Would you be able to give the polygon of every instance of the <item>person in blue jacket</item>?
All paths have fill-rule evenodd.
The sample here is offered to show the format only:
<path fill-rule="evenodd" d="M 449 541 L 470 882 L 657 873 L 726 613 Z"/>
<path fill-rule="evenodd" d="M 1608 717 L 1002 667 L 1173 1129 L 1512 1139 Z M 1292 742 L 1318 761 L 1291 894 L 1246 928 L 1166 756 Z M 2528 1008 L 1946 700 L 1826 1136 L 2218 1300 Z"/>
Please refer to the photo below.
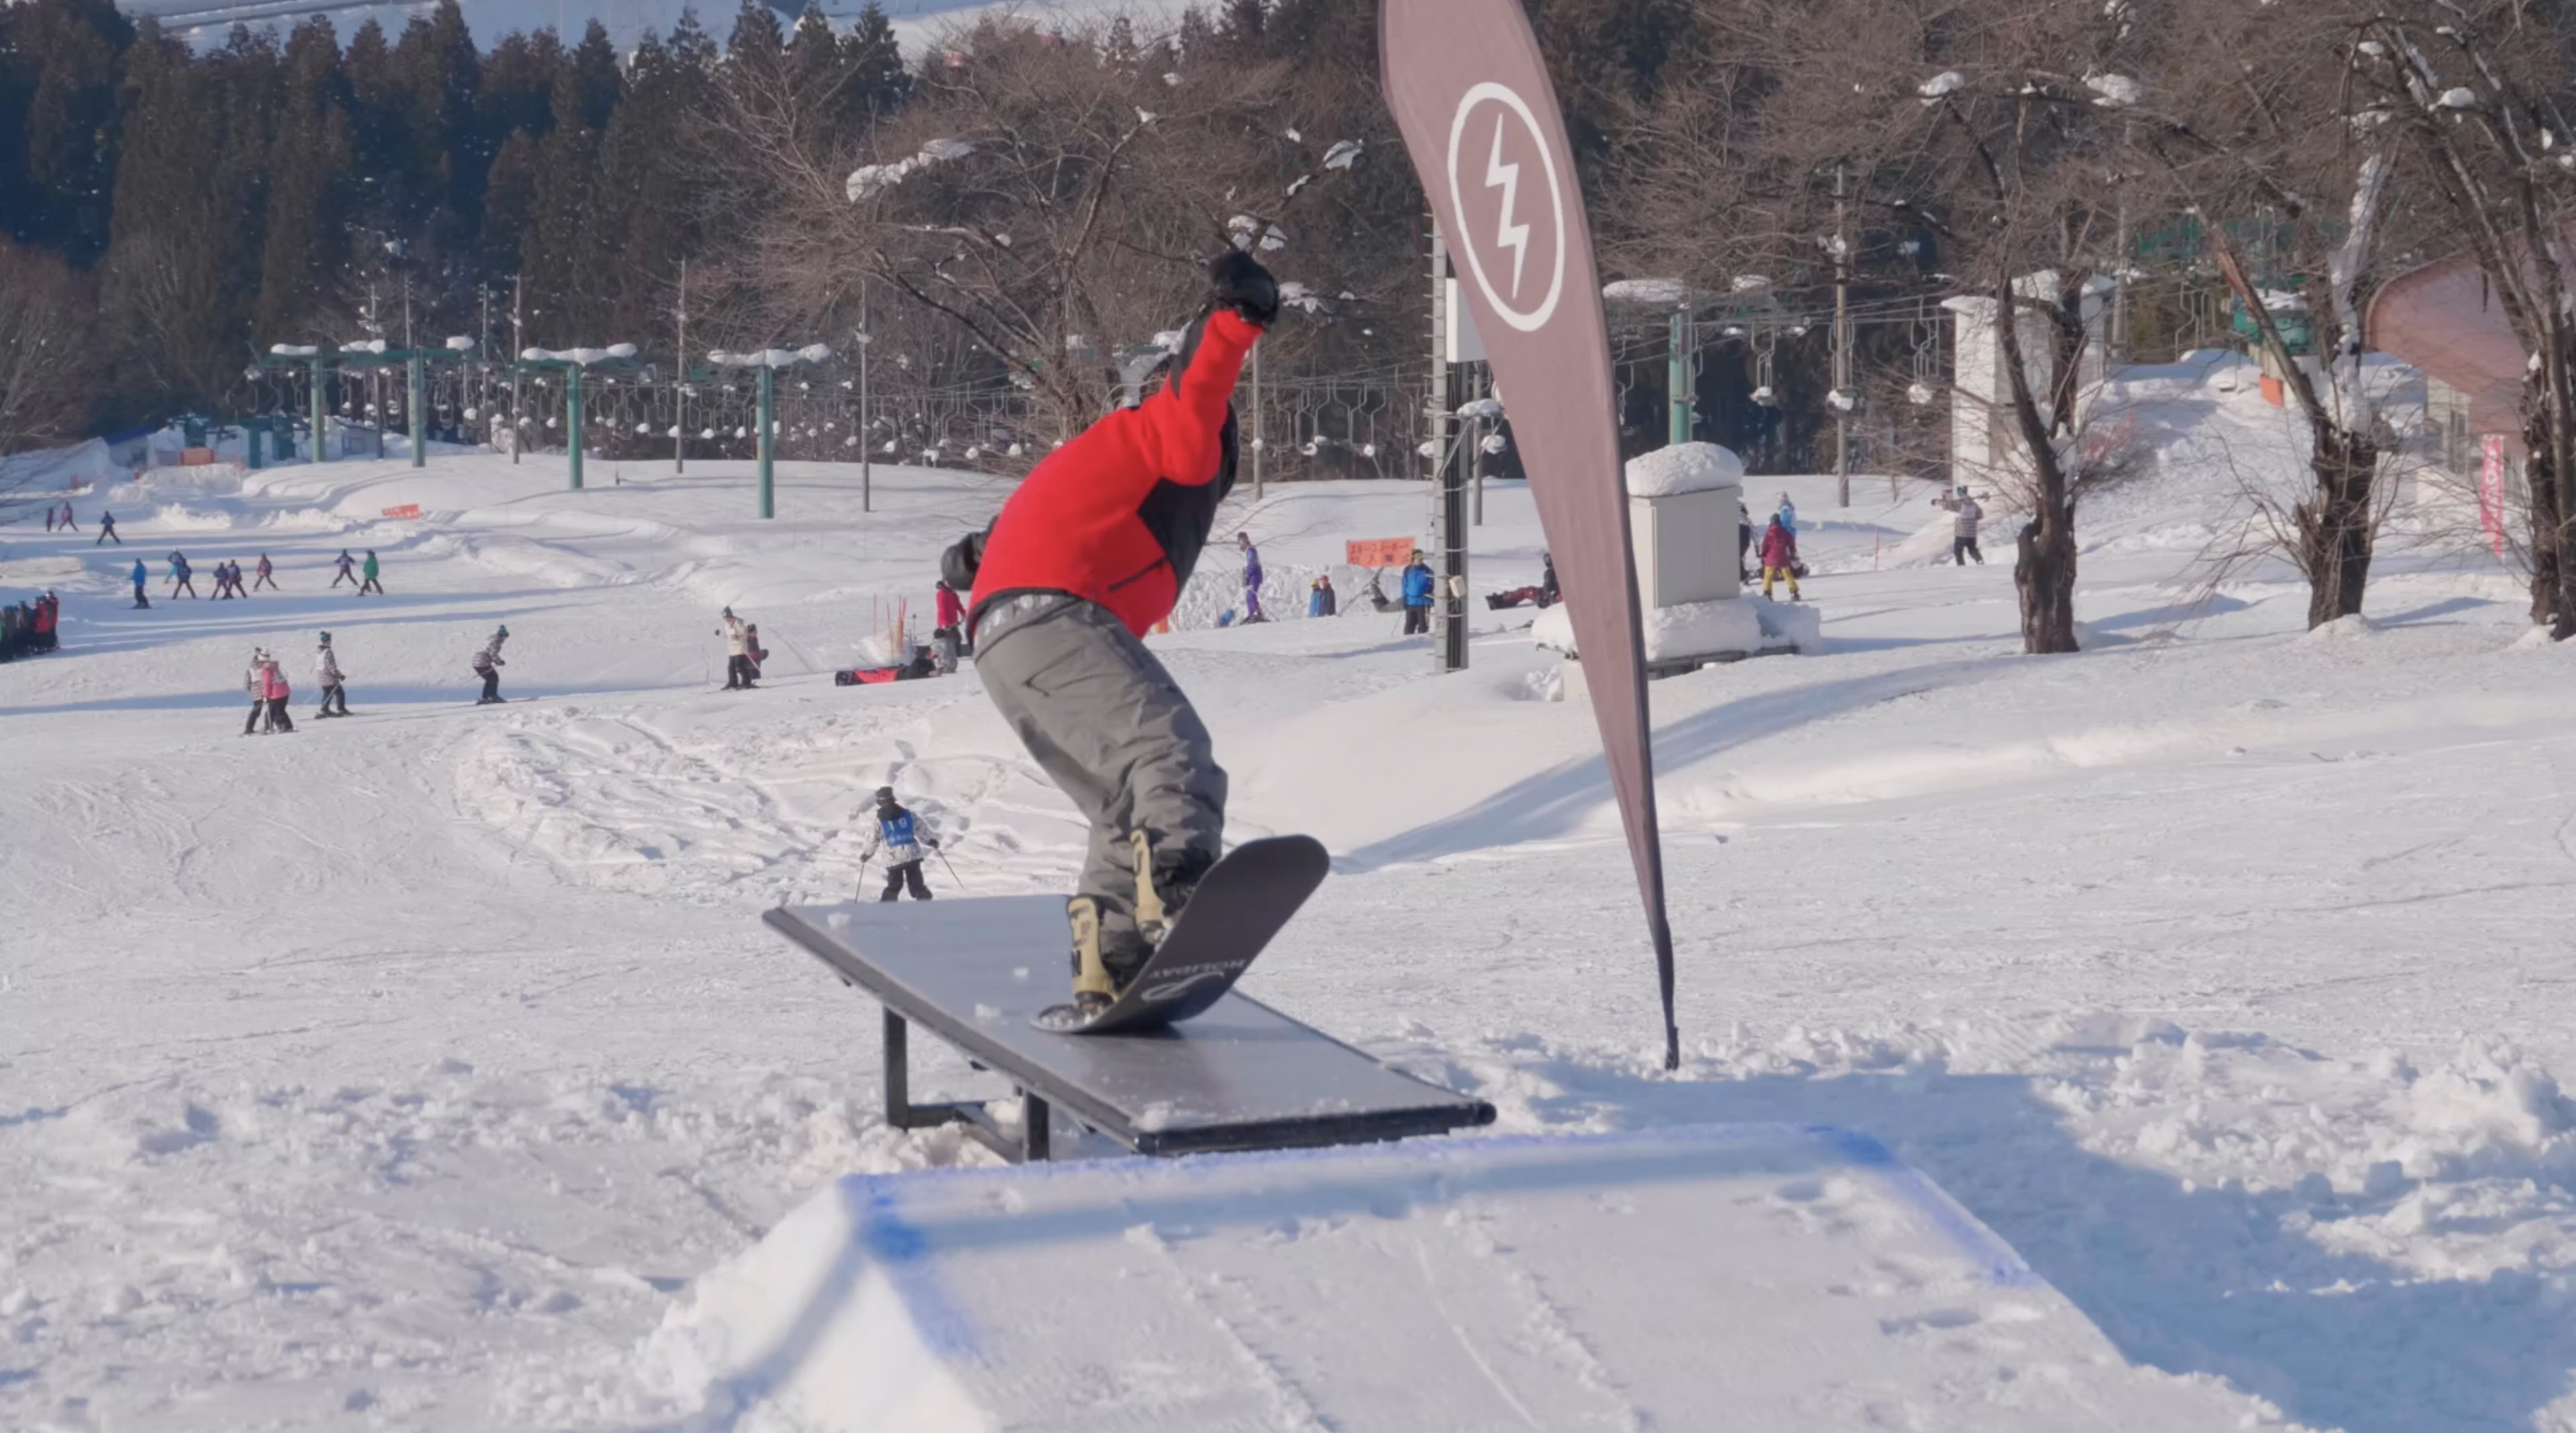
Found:
<path fill-rule="evenodd" d="M 895 902 L 907 885 L 916 900 L 932 899 L 921 872 L 925 847 L 936 849 L 939 843 L 926 821 L 898 803 L 893 787 L 885 786 L 876 789 L 874 818 L 877 826 L 862 857 L 863 866 L 881 847 L 886 850 L 889 866 L 886 884 L 880 898 L 881 902 Z"/>
<path fill-rule="evenodd" d="M 147 592 L 147 586 L 149 578 L 147 566 L 138 556 L 130 573 L 135 599 L 134 606 L 139 609 L 150 607 Z"/>
<path fill-rule="evenodd" d="M 1430 613 L 1434 603 L 1435 580 L 1422 552 L 1415 550 L 1402 574 L 1402 602 L 1405 612 L 1403 633 L 1407 635 L 1430 632 Z"/>

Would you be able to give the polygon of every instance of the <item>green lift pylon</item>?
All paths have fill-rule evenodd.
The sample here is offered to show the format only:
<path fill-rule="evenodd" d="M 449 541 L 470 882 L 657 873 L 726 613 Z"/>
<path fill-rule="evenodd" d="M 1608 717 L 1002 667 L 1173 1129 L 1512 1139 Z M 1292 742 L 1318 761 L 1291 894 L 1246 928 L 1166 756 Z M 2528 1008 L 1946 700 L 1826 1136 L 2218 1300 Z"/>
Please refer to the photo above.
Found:
<path fill-rule="evenodd" d="M 585 487 L 582 442 L 584 419 L 584 373 L 641 373 L 644 367 L 636 361 L 637 348 L 632 344 L 617 344 L 602 348 L 582 348 L 554 351 L 531 347 L 523 351 L 513 371 L 528 373 L 554 373 L 563 376 L 566 386 L 567 444 L 570 488 L 577 491 Z"/>
<path fill-rule="evenodd" d="M 718 350 L 707 355 L 709 363 L 717 368 L 755 368 L 758 418 L 757 464 L 758 482 L 758 516 L 763 519 L 774 519 L 775 374 L 778 369 L 800 363 L 823 363 L 832 357 L 832 349 L 821 343 L 796 350 L 774 348 L 756 352 L 735 353 Z"/>

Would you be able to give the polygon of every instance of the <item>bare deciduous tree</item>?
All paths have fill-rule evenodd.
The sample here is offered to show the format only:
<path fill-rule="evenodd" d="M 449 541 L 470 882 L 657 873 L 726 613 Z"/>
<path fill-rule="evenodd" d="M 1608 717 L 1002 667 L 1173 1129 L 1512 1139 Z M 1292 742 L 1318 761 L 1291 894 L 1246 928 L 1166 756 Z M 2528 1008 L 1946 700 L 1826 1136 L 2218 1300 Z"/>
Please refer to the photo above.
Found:
<path fill-rule="evenodd" d="M 90 384 L 96 371 L 94 302 L 59 260 L 0 242 L 0 511 L 5 511 L 28 479 L 4 460 L 8 455 L 68 441 L 79 433 L 90 409 Z"/>

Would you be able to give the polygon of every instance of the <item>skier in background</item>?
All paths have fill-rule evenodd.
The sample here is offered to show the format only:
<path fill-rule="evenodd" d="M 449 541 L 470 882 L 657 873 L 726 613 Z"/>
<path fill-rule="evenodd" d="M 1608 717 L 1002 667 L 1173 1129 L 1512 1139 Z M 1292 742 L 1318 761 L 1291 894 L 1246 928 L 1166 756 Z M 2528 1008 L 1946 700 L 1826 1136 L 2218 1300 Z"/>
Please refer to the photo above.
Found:
<path fill-rule="evenodd" d="M 130 574 L 134 592 L 134 608 L 147 610 L 150 606 L 147 593 L 148 569 L 144 561 L 138 557 L 135 562 Z"/>
<path fill-rule="evenodd" d="M 1786 491 L 1781 494 L 1779 505 L 1775 513 L 1775 518 L 1788 532 L 1794 542 L 1796 534 L 1797 513 Z"/>
<path fill-rule="evenodd" d="M 948 628 L 957 635 L 962 649 L 971 651 L 971 645 L 965 644 L 964 635 L 967 627 L 965 605 L 955 589 L 943 579 L 934 584 L 936 626 Z"/>
<path fill-rule="evenodd" d="M 907 885 L 915 900 L 932 899 L 923 877 L 924 846 L 935 850 L 940 845 L 928 822 L 898 803 L 893 787 L 883 786 L 875 791 L 874 827 L 862 859 L 863 868 L 882 846 L 890 863 L 880 902 L 895 902 Z"/>
<path fill-rule="evenodd" d="M 1209 296 L 1189 328 L 1163 385 L 1136 407 L 1114 410 L 1041 462 L 1017 488 L 987 533 L 971 535 L 947 550 L 942 569 L 951 586 L 969 589 L 969 634 L 986 691 L 1033 756 L 1091 822 L 1089 849 L 1067 912 L 1073 943 L 1074 1005 L 1086 1015 L 1106 1008 L 1133 978 L 1221 853 L 1227 782 L 1204 723 L 1142 637 L 1170 613 L 1201 553 L 1220 504 L 1233 489 L 1239 445 L 1231 397 L 1248 353 L 1279 310 L 1277 282 L 1251 255 L 1231 249 L 1209 265 Z"/>
<path fill-rule="evenodd" d="M 72 503 L 67 499 L 61 508 L 60 523 L 63 530 L 78 532 Z"/>
<path fill-rule="evenodd" d="M 1954 564 L 1963 568 L 1972 556 L 1980 566 L 1985 562 L 1978 544 L 1979 527 L 1984 512 L 1967 487 L 1961 486 L 1951 494 L 1937 501 L 1936 505 L 1954 513 Z"/>
<path fill-rule="evenodd" d="M 348 550 L 344 549 L 337 559 L 337 573 L 329 587 L 335 590 L 344 580 L 356 586 L 358 580 L 354 573 L 355 561 Z"/>
<path fill-rule="evenodd" d="M 274 590 L 281 590 L 273 579 L 273 567 L 269 558 L 264 552 L 260 556 L 256 569 L 257 579 L 253 590 L 264 587 Z"/>
<path fill-rule="evenodd" d="M 500 626 L 484 647 L 477 652 L 472 660 L 472 668 L 482 680 L 484 686 L 476 704 L 496 704 L 506 700 L 499 695 L 500 667 L 507 664 L 500 654 L 508 635 L 507 626 Z"/>
<path fill-rule="evenodd" d="M 295 730 L 288 708 L 291 690 L 278 662 L 272 655 L 263 662 L 261 670 L 262 691 L 268 718 L 268 730 L 291 733 Z"/>
<path fill-rule="evenodd" d="M 1750 557 L 1755 531 L 1750 519 L 1749 510 L 1743 501 L 1739 498 L 1739 587 L 1751 581 Z"/>
<path fill-rule="evenodd" d="M 724 690 L 747 690 L 753 686 L 750 661 L 747 655 L 745 623 L 735 615 L 729 606 L 722 611 L 719 634 L 725 638 L 728 657 L 728 679 Z"/>
<path fill-rule="evenodd" d="M 55 531 L 59 514 L 57 510 L 49 502 L 45 509 L 45 530 L 49 535 Z"/>
<path fill-rule="evenodd" d="M 94 546 L 101 545 L 112 539 L 119 545 L 123 545 L 122 540 L 116 533 L 114 520 L 111 514 L 103 510 L 100 516 L 101 529 L 98 537 L 94 542 Z"/>
<path fill-rule="evenodd" d="M 174 599 L 184 589 L 191 597 L 202 597 L 193 587 L 192 570 L 184 555 L 174 550 L 170 555 L 170 579 L 172 583 L 172 595 Z"/>
<path fill-rule="evenodd" d="M 34 650 L 38 652 L 50 652 L 57 649 L 60 605 L 58 597 L 48 589 L 37 601 L 34 611 Z"/>
<path fill-rule="evenodd" d="M 1427 634 L 1430 628 L 1429 617 L 1434 601 L 1435 580 L 1422 553 L 1416 549 L 1402 573 L 1401 595 L 1404 612 L 1403 635 Z"/>
<path fill-rule="evenodd" d="M 1539 605 L 1543 607 L 1553 606 L 1562 600 L 1558 576 L 1552 560 L 1552 553 L 1542 550 L 1542 574 L 1540 586 L 1541 593 Z"/>
<path fill-rule="evenodd" d="M 1318 576 L 1310 586 L 1308 613 L 1309 618 L 1331 617 L 1337 614 L 1337 595 L 1328 573 Z"/>
<path fill-rule="evenodd" d="M 230 600 L 233 595 L 233 584 L 229 565 L 220 559 L 213 570 L 215 585 L 214 598 L 218 600 Z"/>
<path fill-rule="evenodd" d="M 380 567 L 377 555 L 374 550 L 367 550 L 363 564 L 363 581 L 359 590 L 359 595 L 365 595 L 370 592 L 380 595 L 386 595 L 379 581 Z"/>
<path fill-rule="evenodd" d="M 1258 552 L 1247 533 L 1237 532 L 1236 543 L 1245 563 L 1243 578 L 1245 616 L 1246 624 L 1267 621 L 1260 607 L 1260 589 L 1263 578 L 1263 571 Z"/>
<path fill-rule="evenodd" d="M 314 667 L 315 676 L 321 689 L 321 704 L 316 714 L 316 718 L 343 717 L 349 715 L 344 688 L 344 676 L 337 664 L 330 633 L 320 632 Z"/>
<path fill-rule="evenodd" d="M 1763 595 L 1767 598 L 1773 594 L 1775 579 L 1786 579 L 1791 602 L 1802 600 L 1795 568 L 1798 562 L 1794 531 L 1775 514 L 1763 537 L 1761 551 L 1763 566 Z"/>
<path fill-rule="evenodd" d="M 267 714 L 265 670 L 268 655 L 263 648 L 255 647 L 246 672 L 245 689 L 251 706 L 242 734 L 251 735 L 263 716 Z"/>
<path fill-rule="evenodd" d="M 762 645 L 757 624 L 745 624 L 744 631 L 746 670 L 745 689 L 751 689 L 756 686 L 769 653 Z"/>

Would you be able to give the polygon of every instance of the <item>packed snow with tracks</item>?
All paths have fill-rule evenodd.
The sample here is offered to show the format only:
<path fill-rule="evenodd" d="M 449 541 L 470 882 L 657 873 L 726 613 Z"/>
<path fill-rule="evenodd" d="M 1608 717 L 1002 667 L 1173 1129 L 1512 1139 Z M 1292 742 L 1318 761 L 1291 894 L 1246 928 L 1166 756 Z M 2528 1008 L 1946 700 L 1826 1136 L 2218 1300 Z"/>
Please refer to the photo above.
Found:
<path fill-rule="evenodd" d="M 2576 652 L 2528 642 L 2511 573 L 2393 538 L 2363 622 L 2303 633 L 2304 589 L 2273 567 L 2201 591 L 2193 560 L 2229 519 L 2230 469 L 2285 450 L 2275 410 L 2184 375 L 2157 398 L 2167 461 L 2086 521 L 2080 657 L 2020 657 L 2002 515 L 1984 569 L 1927 565 L 1947 516 L 1875 479 L 1838 512 L 1827 479 L 1751 479 L 1752 506 L 1797 498 L 1826 648 L 1659 681 L 1653 688 L 1685 1061 L 1660 1071 L 1652 969 L 1587 710 L 1553 700 L 1523 611 L 1477 612 L 1472 670 L 1452 678 L 1345 584 L 1342 618 L 1171 634 L 1156 647 L 1206 712 L 1234 781 L 1233 834 L 1311 831 L 1336 854 L 1336 874 L 1247 982 L 1257 996 L 1406 1068 L 1494 1101 L 1506 1134 L 1768 1120 L 1862 1129 L 1937 1182 L 2102 1330 L 2122 1367 L 2053 1377 L 2179 1380 L 2233 1420 L 2367 1431 L 2576 1426 L 2576 1109 L 2554 1078 L 2576 1066 L 2566 995 L 2576 976 Z M 786 465 L 776 522 L 758 523 L 745 473 L 593 463 L 591 491 L 564 492 L 559 461 L 482 457 L 270 470 L 236 482 L 167 471 L 111 495 L 125 550 L 14 528 L 0 548 L 0 595 L 61 590 L 65 651 L 0 671 L 0 1427 L 36 1430 L 671 1428 L 699 1412 L 654 1335 L 692 1289 L 837 1176 L 987 1161 L 975 1146 L 878 1122 L 874 1012 L 757 923 L 763 907 L 855 890 L 867 791 L 889 781 L 949 835 L 941 897 L 1060 889 L 1081 828 L 965 677 L 853 689 L 830 684 L 893 598 L 925 610 L 938 546 L 988 516 L 1008 484 L 977 474 L 880 468 L 865 516 L 851 469 Z M 1273 568 L 1329 566 L 1345 538 L 1419 535 L 1425 490 L 1387 484 L 1280 485 L 1227 506 Z M 319 628 L 333 631 L 357 718 L 241 738 L 240 667 L 254 643 L 281 649 L 300 688 Z M 277 561 L 285 594 L 128 608 L 122 570 L 170 551 Z M 1472 541 L 1481 589 L 1534 581 L 1540 543 L 1524 492 L 1500 484 Z M 774 654 L 764 691 L 722 693 L 717 607 L 758 620 Z M 476 711 L 465 659 L 507 622 L 509 707 Z M 342 546 L 380 552 L 389 597 L 324 590 Z M 916 1083 L 963 1094 L 990 1086 L 918 1045 Z M 1926 1383 L 1932 1412 L 1982 1396 Z"/>

